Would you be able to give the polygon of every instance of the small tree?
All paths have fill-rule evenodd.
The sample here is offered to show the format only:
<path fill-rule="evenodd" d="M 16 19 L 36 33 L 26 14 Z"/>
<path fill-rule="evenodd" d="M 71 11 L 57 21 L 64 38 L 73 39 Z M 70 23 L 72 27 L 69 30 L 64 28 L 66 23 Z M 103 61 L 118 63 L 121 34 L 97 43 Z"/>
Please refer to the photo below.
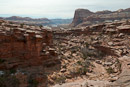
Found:
<path fill-rule="evenodd" d="M 21 25 L 20 23 L 20 27 L 23 28 L 24 24 L 23 22 Z"/>
<path fill-rule="evenodd" d="M 44 27 L 42 26 L 44 25 L 39 25 L 40 28 Z"/>

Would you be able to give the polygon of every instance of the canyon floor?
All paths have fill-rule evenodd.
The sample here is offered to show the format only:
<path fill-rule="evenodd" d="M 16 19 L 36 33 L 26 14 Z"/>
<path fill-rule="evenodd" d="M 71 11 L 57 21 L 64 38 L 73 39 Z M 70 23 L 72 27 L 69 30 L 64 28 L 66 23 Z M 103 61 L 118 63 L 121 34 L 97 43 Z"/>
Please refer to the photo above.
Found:
<path fill-rule="evenodd" d="M 123 22 L 118 22 L 108 23 L 98 24 L 85 27 L 75 28 L 71 30 L 65 30 L 55 31 L 54 38 L 55 47 L 56 47 L 59 57 L 61 61 L 61 67 L 60 71 L 55 72 L 51 75 L 48 76 L 49 81 L 54 84 L 57 84 L 54 86 L 50 86 L 53 87 L 130 87 L 130 34 L 129 36 L 130 32 L 129 33 L 130 26 L 128 21 L 121 21 Z"/>

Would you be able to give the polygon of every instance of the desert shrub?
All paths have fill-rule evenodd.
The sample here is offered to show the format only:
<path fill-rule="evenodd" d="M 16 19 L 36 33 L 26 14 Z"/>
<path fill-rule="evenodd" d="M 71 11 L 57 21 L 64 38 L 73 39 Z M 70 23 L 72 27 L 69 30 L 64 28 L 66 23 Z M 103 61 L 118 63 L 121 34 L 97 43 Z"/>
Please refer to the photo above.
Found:
<path fill-rule="evenodd" d="M 9 74 L 13 74 L 16 73 L 16 69 L 10 69 L 9 72 Z"/>
<path fill-rule="evenodd" d="M 92 58 L 91 59 L 91 60 L 95 58 L 98 59 L 96 58 L 101 59 L 105 56 L 107 55 L 105 53 L 95 49 L 91 49 L 84 47 L 85 48 L 81 48 L 82 57 L 84 60 Z"/>
<path fill-rule="evenodd" d="M 110 67 L 107 69 L 106 68 L 107 73 L 111 74 L 114 73 L 114 69 Z"/>
<path fill-rule="evenodd" d="M 86 42 L 85 44 L 87 49 L 89 47 L 89 43 Z"/>
<path fill-rule="evenodd" d="M 106 56 L 106 54 L 100 51 L 98 51 L 98 56 L 97 54 L 98 59 L 101 59 Z"/>
<path fill-rule="evenodd" d="M 0 76 L 0 87 L 19 87 L 20 82 L 19 81 L 15 76 L 7 75 L 4 75 Z"/>
<path fill-rule="evenodd" d="M 120 72 L 121 72 L 121 66 L 122 66 L 119 60 L 117 58 L 116 62 L 117 60 L 117 66 Z"/>
<path fill-rule="evenodd" d="M 6 83 L 5 82 L 7 78 L 3 76 L 0 76 L 0 87 L 6 87 Z"/>
<path fill-rule="evenodd" d="M 76 53 L 78 51 L 75 49 L 71 49 L 71 53 Z"/>
<path fill-rule="evenodd" d="M 66 77 L 64 76 L 60 76 L 56 77 L 56 81 L 55 79 L 56 83 L 65 83 Z"/>
<path fill-rule="evenodd" d="M 121 66 L 122 66 L 120 62 L 118 65 L 118 67 L 121 73 Z"/>
<path fill-rule="evenodd" d="M 88 68 L 91 64 L 89 60 L 86 60 L 82 61 L 77 61 L 77 64 L 81 66 L 86 67 Z"/>
<path fill-rule="evenodd" d="M 88 73 L 89 71 L 89 66 L 91 66 L 91 65 L 90 61 L 86 60 L 82 61 L 77 61 L 75 65 L 75 67 L 72 67 L 74 68 L 70 70 L 71 74 L 80 75 L 85 75 L 87 71 Z"/>
<path fill-rule="evenodd" d="M 86 43 L 86 47 L 81 48 L 81 52 L 83 56 L 83 57 L 81 58 L 86 59 L 90 57 L 97 57 L 98 55 L 98 51 L 95 49 L 90 49 L 89 46 L 91 44 Z"/>
<path fill-rule="evenodd" d="M 23 28 L 24 24 L 23 22 L 21 25 L 20 23 L 20 27 Z"/>
<path fill-rule="evenodd" d="M 76 74 L 82 75 L 86 75 L 86 72 L 90 71 L 89 70 L 89 69 L 85 67 L 80 67 L 82 68 L 78 68 Z"/>
<path fill-rule="evenodd" d="M 44 27 L 42 26 L 44 25 L 39 25 L 40 28 Z"/>
<path fill-rule="evenodd" d="M 0 64 L 5 62 L 5 60 L 4 59 L 0 59 Z"/>
<path fill-rule="evenodd" d="M 83 64 L 83 66 L 89 68 L 89 66 L 93 66 L 92 65 L 89 60 L 85 60 Z"/>
<path fill-rule="evenodd" d="M 88 57 L 85 53 L 81 53 L 83 54 L 83 57 L 82 57 L 84 60 L 88 58 Z"/>
<path fill-rule="evenodd" d="M 79 65 L 82 65 L 82 61 L 77 61 L 78 66 Z"/>
<path fill-rule="evenodd" d="M 30 77 L 28 81 L 29 85 L 28 87 L 37 87 L 39 83 L 39 82 L 35 80 L 35 79 Z"/>
<path fill-rule="evenodd" d="M 90 57 L 95 57 L 97 55 L 94 53 L 87 53 L 87 56 Z"/>
<path fill-rule="evenodd" d="M 93 50 L 89 49 L 85 49 L 83 50 L 82 51 L 83 57 L 82 57 L 84 60 L 89 58 L 90 57 L 97 57 L 98 54 L 96 54 L 98 53 Z"/>

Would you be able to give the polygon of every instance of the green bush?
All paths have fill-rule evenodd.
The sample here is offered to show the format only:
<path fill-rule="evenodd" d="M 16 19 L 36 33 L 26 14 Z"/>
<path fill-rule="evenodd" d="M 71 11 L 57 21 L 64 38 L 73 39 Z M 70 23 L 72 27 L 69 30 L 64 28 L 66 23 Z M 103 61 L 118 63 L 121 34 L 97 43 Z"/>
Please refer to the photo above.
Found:
<path fill-rule="evenodd" d="M 77 61 L 77 64 L 75 64 L 76 65 L 73 70 L 71 70 L 71 74 L 75 74 L 75 75 L 85 75 L 86 74 L 86 72 L 89 72 L 89 67 L 91 64 L 89 61 Z M 77 65 L 78 64 L 78 65 Z"/>
<path fill-rule="evenodd" d="M 65 83 L 66 77 L 64 76 L 61 76 L 57 77 L 55 81 L 57 82 L 55 83 Z"/>
<path fill-rule="evenodd" d="M 85 44 L 87 49 L 89 46 L 89 44 L 86 42 Z"/>
<path fill-rule="evenodd" d="M 42 26 L 44 25 L 39 25 L 40 28 L 44 27 Z"/>
<path fill-rule="evenodd" d="M 37 87 L 39 83 L 38 81 L 37 81 L 33 78 L 29 78 L 29 81 L 28 79 L 29 86 L 27 87 Z"/>
<path fill-rule="evenodd" d="M 119 71 L 121 72 L 121 67 L 122 65 L 118 59 L 117 58 L 117 63 Z"/>
<path fill-rule="evenodd" d="M 77 74 L 84 75 L 86 75 L 86 72 L 90 71 L 89 70 L 89 69 L 85 67 L 82 67 L 78 69 Z"/>
<path fill-rule="evenodd" d="M 78 65 L 82 65 L 82 62 L 81 61 L 77 61 L 77 63 Z"/>
<path fill-rule="evenodd" d="M 114 73 L 114 69 L 110 67 L 107 69 L 106 68 L 107 73 L 111 74 Z"/>
<path fill-rule="evenodd" d="M 19 25 L 21 26 L 19 27 L 24 28 L 22 27 L 26 24 L 23 23 Z"/>

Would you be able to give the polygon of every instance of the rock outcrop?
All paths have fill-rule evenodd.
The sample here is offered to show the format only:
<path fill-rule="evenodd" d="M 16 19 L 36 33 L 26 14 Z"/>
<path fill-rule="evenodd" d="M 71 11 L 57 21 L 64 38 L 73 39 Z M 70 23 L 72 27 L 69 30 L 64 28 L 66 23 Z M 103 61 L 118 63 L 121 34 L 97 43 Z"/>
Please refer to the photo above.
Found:
<path fill-rule="evenodd" d="M 74 18 L 72 24 L 72 26 L 75 26 L 83 22 L 84 18 L 86 18 L 94 13 L 86 9 L 77 9 L 75 12 Z"/>
<path fill-rule="evenodd" d="M 47 30 L 42 27 L 15 24 L 15 23 L 2 20 L 0 22 L 0 61 L 0 78 L 3 78 L 4 75 L 7 76 L 6 73 L 8 70 L 10 76 L 15 76 L 20 82 L 20 87 L 31 87 L 35 86 L 42 87 L 129 87 L 130 83 L 130 77 L 129 79 L 130 73 L 130 36 L 129 32 L 130 26 L 130 20 L 125 21 L 113 22 L 97 24 L 83 27 L 69 29 L 65 29 Z M 4 80 L 5 83 L 8 79 Z M 61 61 L 59 63 L 57 59 Z M 16 69 L 16 72 L 13 70 Z"/>
<path fill-rule="evenodd" d="M 55 60 L 56 56 L 57 56 L 54 49 L 52 49 L 53 47 L 53 39 L 52 32 L 45 29 L 43 29 L 39 27 L 25 25 L 11 24 L 7 21 L 0 20 L 0 60 L 2 60 L 4 61 L 0 63 L 0 68 L 6 69 L 29 66 L 38 65 L 44 64 L 44 62 L 50 60 L 50 59 Z M 29 27 L 27 28 L 22 28 L 24 27 Z"/>
<path fill-rule="evenodd" d="M 106 11 L 108 10 L 102 11 L 95 12 L 95 13 L 88 10 L 83 9 L 79 9 L 75 11 L 75 13 L 73 21 L 71 25 L 72 26 L 76 26 L 80 24 L 85 23 L 86 25 L 84 26 L 98 23 L 105 22 L 109 22 L 117 20 L 128 19 L 130 18 L 130 8 L 126 9 L 123 9 L 116 11 L 111 12 L 113 11 Z"/>
<path fill-rule="evenodd" d="M 106 22 L 98 24 L 91 25 L 89 26 L 75 27 L 71 29 L 63 30 L 59 30 L 53 31 L 54 33 L 54 42 L 56 45 L 59 56 L 61 60 L 61 70 L 58 72 L 54 72 L 53 74 L 48 76 L 50 84 L 51 83 L 57 84 L 54 86 L 49 86 L 52 87 L 129 87 L 129 77 L 130 71 L 129 73 L 130 63 L 130 38 L 129 31 L 130 25 L 128 20 L 126 21 L 118 21 L 106 23 Z"/>

